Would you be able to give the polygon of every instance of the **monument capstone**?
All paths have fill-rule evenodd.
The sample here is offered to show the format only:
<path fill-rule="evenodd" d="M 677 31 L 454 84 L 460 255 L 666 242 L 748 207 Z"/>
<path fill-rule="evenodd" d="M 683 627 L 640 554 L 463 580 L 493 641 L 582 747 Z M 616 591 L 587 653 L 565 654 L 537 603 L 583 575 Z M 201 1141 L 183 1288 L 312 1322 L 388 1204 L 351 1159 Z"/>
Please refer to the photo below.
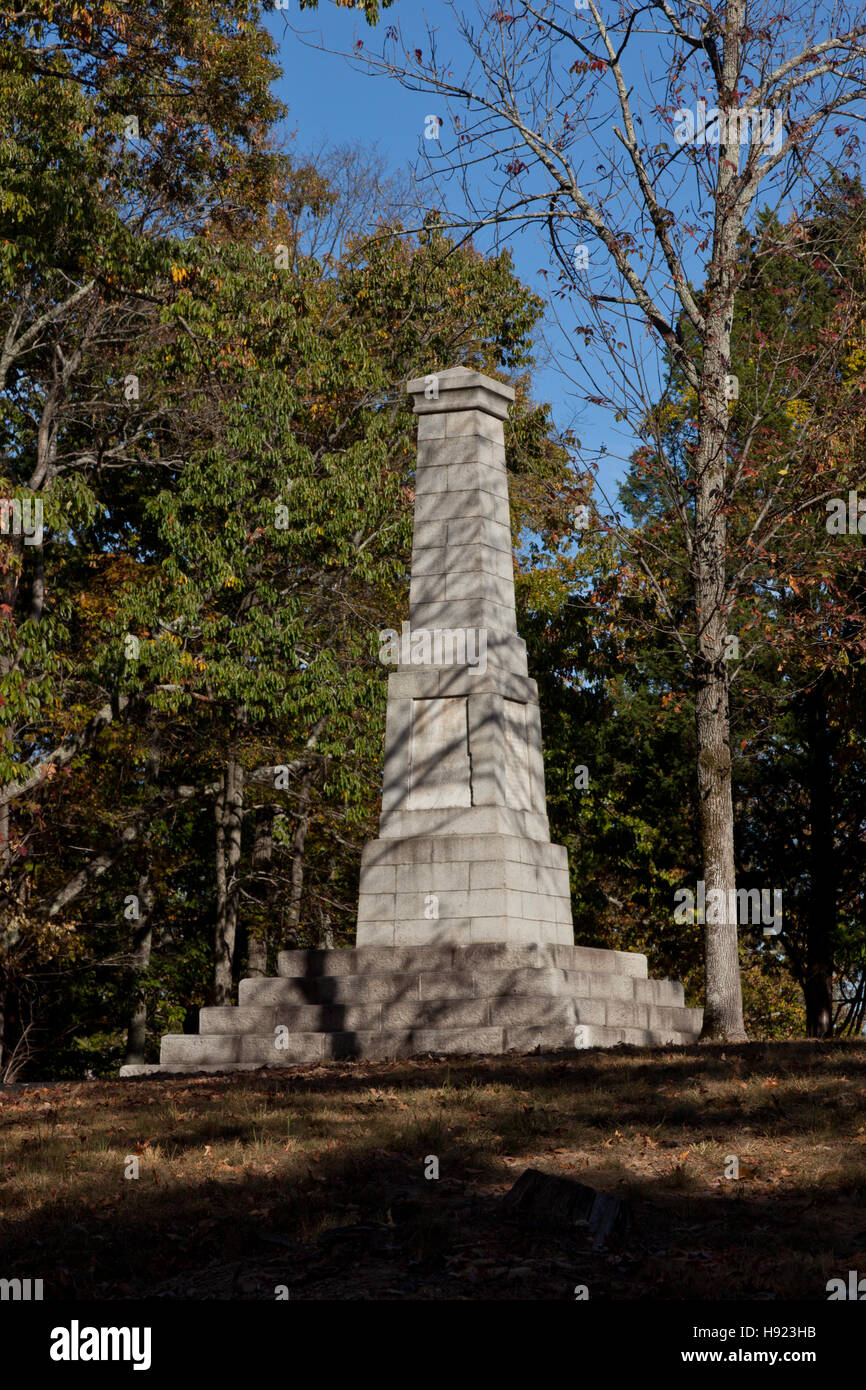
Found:
<path fill-rule="evenodd" d="M 124 1066 L 120 1075 L 282 1066 L 340 1057 L 388 1058 L 429 1052 L 494 1053 L 554 1048 L 695 1042 L 702 1011 L 684 1006 L 682 985 L 649 978 L 642 954 L 574 946 L 567 852 L 549 840 L 537 687 L 528 674 L 525 643 L 517 634 L 503 425 L 514 390 L 484 374 L 460 367 L 408 382 L 419 424 L 409 622 L 379 635 L 396 668 L 389 676 L 380 836 L 363 849 L 355 949 L 281 951 L 277 977 L 241 979 L 238 1006 L 201 1009 L 199 1033 L 163 1037 L 160 1064 Z"/>

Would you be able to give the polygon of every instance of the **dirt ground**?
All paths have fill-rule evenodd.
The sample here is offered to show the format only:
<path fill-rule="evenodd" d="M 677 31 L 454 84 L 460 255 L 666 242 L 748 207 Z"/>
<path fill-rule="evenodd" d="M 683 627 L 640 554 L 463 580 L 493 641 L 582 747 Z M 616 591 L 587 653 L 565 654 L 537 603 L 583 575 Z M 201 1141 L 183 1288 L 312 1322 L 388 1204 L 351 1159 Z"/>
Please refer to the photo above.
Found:
<path fill-rule="evenodd" d="M 0 1089 L 0 1276 L 44 1278 L 46 1299 L 160 1298 L 206 1300 L 321 1299 L 358 1300 L 574 1300 L 581 1285 L 593 1300 L 827 1300 L 827 1279 L 866 1269 L 866 1043 L 788 1043 L 659 1050 L 621 1049 L 550 1055 L 329 1064 L 227 1076 L 76 1083 Z M 634 1226 L 620 1244 L 593 1245 L 586 1227 L 559 1229 L 504 1214 L 500 1199 L 528 1166 L 578 1180 L 630 1202 Z"/>

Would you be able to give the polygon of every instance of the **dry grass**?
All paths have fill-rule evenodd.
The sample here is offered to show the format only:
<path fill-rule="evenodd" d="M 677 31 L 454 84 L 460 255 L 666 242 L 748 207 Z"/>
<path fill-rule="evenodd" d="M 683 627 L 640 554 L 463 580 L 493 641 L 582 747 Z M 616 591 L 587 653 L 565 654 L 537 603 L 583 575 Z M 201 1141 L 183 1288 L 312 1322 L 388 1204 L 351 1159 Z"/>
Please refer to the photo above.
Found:
<path fill-rule="evenodd" d="M 111 1299 L 152 1296 L 202 1299 L 273 1298 L 276 1285 L 287 1285 L 293 1298 L 574 1298 L 574 1285 L 587 1284 L 592 1299 L 826 1299 L 826 1281 L 853 1268 L 866 1275 L 866 1044 L 783 1044 L 647 1052 L 633 1049 L 538 1057 L 337 1064 L 234 1076 L 71 1084 L 0 1091 L 0 1277 L 43 1277 L 47 1298 Z M 636 1226 L 622 1248 L 592 1249 L 584 1232 L 547 1231 L 501 1217 L 497 1200 L 529 1165 L 629 1197 Z M 426 1156 L 439 1158 L 439 1180 L 424 1179 Z M 739 1159 L 739 1181 L 724 1177 L 727 1156 Z M 140 1159 L 138 1180 L 123 1177 L 130 1154 Z"/>

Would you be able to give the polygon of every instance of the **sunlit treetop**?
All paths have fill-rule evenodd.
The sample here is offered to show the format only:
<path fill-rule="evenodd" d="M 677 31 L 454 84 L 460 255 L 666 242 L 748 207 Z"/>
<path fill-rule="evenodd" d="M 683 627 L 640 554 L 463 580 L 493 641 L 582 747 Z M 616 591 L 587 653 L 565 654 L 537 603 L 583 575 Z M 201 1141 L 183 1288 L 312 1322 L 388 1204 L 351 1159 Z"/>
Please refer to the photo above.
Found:
<path fill-rule="evenodd" d="M 395 0 L 335 0 L 337 8 L 363 12 L 369 25 L 373 25 L 378 21 L 380 9 L 388 9 Z M 319 0 L 289 0 L 289 4 L 286 9 L 296 5 L 299 10 L 310 10 L 318 8 Z M 277 9 L 276 0 L 263 0 L 263 10 L 270 11 Z"/>

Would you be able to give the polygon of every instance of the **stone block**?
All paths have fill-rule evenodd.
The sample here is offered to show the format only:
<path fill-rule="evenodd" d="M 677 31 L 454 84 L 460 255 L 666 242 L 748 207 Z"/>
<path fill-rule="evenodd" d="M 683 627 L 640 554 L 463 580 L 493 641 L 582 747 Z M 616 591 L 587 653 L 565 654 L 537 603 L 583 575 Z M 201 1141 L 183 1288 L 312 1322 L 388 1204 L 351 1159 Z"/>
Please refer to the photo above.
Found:
<path fill-rule="evenodd" d="M 434 456 L 437 462 L 422 466 L 419 457 L 415 478 L 415 493 L 416 497 L 434 492 L 445 492 L 449 486 L 448 468 L 444 461 L 439 462 L 438 451 Z M 429 452 L 433 453 L 432 447 L 428 446 Z"/>
<path fill-rule="evenodd" d="M 325 1056 L 331 1059 L 362 1058 L 370 1060 L 385 1060 L 413 1055 L 412 1031 L 392 1029 L 373 1032 L 341 1032 L 325 1035 Z"/>
<path fill-rule="evenodd" d="M 484 467 L 498 469 L 506 478 L 506 462 L 504 445 L 481 436 L 453 436 L 420 442 L 416 455 L 416 481 L 419 474 L 426 469 L 441 467 L 480 465 Z"/>
<path fill-rule="evenodd" d="M 429 925 L 435 927 L 439 922 L 470 917 L 467 891 L 444 889 L 441 879 L 437 890 L 427 890 L 396 894 L 396 924 L 407 920 L 416 919 L 427 921 Z M 435 906 L 438 912 L 438 917 L 431 917 L 425 914 L 425 909 L 433 906 L 425 901 L 431 895 L 438 900 Z"/>
<path fill-rule="evenodd" d="M 446 599 L 447 576 L 444 572 L 437 574 L 413 575 L 410 585 L 410 604 L 413 608 L 417 605 L 433 602 L 440 602 Z"/>
<path fill-rule="evenodd" d="M 396 922 L 394 935 L 395 945 L 402 946 L 445 944 L 458 945 L 468 937 L 470 926 L 469 918 L 459 918 L 432 920 L 417 917 Z"/>
<path fill-rule="evenodd" d="M 406 895 L 412 895 L 416 901 L 419 895 L 434 892 L 438 895 L 444 892 L 466 892 L 469 888 L 470 862 L 437 862 L 401 865 L 394 870 L 396 877 L 396 890 L 399 896 L 397 908 L 399 916 Z"/>
<path fill-rule="evenodd" d="M 512 540 L 510 520 L 495 521 L 490 517 L 465 516 L 461 519 L 451 520 L 447 522 L 427 523 L 446 527 L 446 537 L 442 540 L 424 540 L 426 544 L 488 548 L 503 551 L 512 554 Z"/>
<path fill-rule="evenodd" d="M 580 978 L 586 981 L 585 991 L 588 997 L 614 1000 L 627 1003 L 635 1003 L 634 987 L 635 983 L 634 977 L 621 975 L 611 972 L 600 972 L 583 975 Z M 569 981 L 572 977 L 572 972 L 569 972 Z"/>
<path fill-rule="evenodd" d="M 487 407 L 503 418 L 507 413 L 508 405 L 515 400 L 515 389 L 479 371 L 460 366 L 439 371 L 433 374 L 436 382 L 437 400 L 431 404 L 427 399 L 428 376 L 414 378 L 407 383 L 406 391 L 413 399 L 413 407 L 416 412 L 429 408 L 452 410 L 458 408 L 454 403 L 461 398 L 454 393 L 469 390 L 479 391 Z"/>
<path fill-rule="evenodd" d="M 402 665 L 389 673 L 388 681 L 388 704 L 410 702 L 416 699 L 430 698 L 438 695 L 438 669 L 425 666 Z"/>
<path fill-rule="evenodd" d="M 429 413 L 420 415 L 417 428 L 417 438 L 419 447 L 433 441 L 444 440 L 446 419 L 445 415 L 440 413 Z"/>
<path fill-rule="evenodd" d="M 517 938 L 519 934 L 512 919 L 501 916 L 494 917 L 477 917 L 470 919 L 470 930 L 468 940 L 472 943 L 505 943 Z"/>
<path fill-rule="evenodd" d="M 671 980 L 661 979 L 634 979 L 634 997 L 639 1002 L 655 1005 L 661 1005 L 684 1006 L 684 993 L 682 984 Z"/>
<path fill-rule="evenodd" d="M 607 1021 L 606 1014 L 606 1002 L 602 999 L 581 999 L 576 1000 L 577 1024 L 605 1025 Z"/>
<path fill-rule="evenodd" d="M 556 969 L 522 967 L 516 969 L 496 971 L 479 970 L 474 973 L 475 990 L 478 995 L 499 998 L 512 995 L 562 995 L 566 990 L 566 972 Z"/>
<path fill-rule="evenodd" d="M 510 508 L 507 496 L 473 487 L 466 486 L 465 490 L 425 492 L 415 498 L 415 525 L 431 522 L 459 523 L 463 520 L 476 519 L 483 525 L 499 526 L 511 530 Z M 457 544 L 456 535 L 448 531 L 448 544 Z M 483 545 L 490 543 L 485 537 L 473 543 Z M 449 482 L 453 470 L 449 469 Z"/>
<path fill-rule="evenodd" d="M 455 632 L 464 631 L 464 643 L 468 643 L 464 630 L 470 629 L 474 635 L 483 630 L 487 632 L 487 641 L 489 650 L 491 632 L 516 635 L 514 609 L 491 599 L 477 596 L 469 598 L 418 603 L 410 606 L 411 628 Z M 449 664 L 466 665 L 466 661 L 460 660 Z M 478 646 L 475 651 L 480 655 Z"/>
<path fill-rule="evenodd" d="M 371 893 L 361 892 L 359 896 L 359 904 L 358 915 L 359 921 L 368 921 L 373 922 L 391 920 L 395 920 L 396 894 L 392 893 Z"/>
<path fill-rule="evenodd" d="M 407 1001 L 382 1006 L 381 1013 L 382 1020 L 381 1025 L 383 1029 L 454 1028 L 469 1028 L 489 1026 L 489 1001 L 470 997 L 469 999 L 442 999 Z"/>
<path fill-rule="evenodd" d="M 600 973 L 613 972 L 640 978 L 646 978 L 646 956 L 642 954 L 581 946 L 570 946 L 557 950 L 557 961 L 561 968 Z"/>
<path fill-rule="evenodd" d="M 512 671 L 507 671 L 490 663 L 488 658 L 488 666 L 485 672 L 469 667 L 442 667 L 437 670 L 437 693 L 442 696 L 470 695 L 475 697 L 484 696 L 496 696 L 503 700 L 525 701 L 532 698 L 530 683 L 524 676 Z"/>
<path fill-rule="evenodd" d="M 488 464 L 477 458 L 463 463 L 448 463 L 446 486 L 455 496 L 467 491 L 479 491 L 508 501 L 508 492 L 507 477 L 504 464 Z"/>
<path fill-rule="evenodd" d="M 377 895 L 393 895 L 397 889 L 398 879 L 396 866 L 390 865 L 374 865 L 364 870 L 361 885 L 362 891 L 368 894 Z"/>
<path fill-rule="evenodd" d="M 202 1020 L 203 1031 L 208 1034 L 228 1032 L 275 1037 L 277 1028 L 284 1028 L 292 1032 L 324 1032 L 345 1029 L 375 1029 L 380 1026 L 382 1006 L 379 1002 L 358 1005 L 346 1004 L 286 1004 L 271 1006 L 251 1006 L 247 1008 L 202 1010 L 202 1015 L 234 1014 L 234 1019 L 208 1017 Z"/>
<path fill-rule="evenodd" d="M 534 809 L 541 811 L 546 810 L 545 776 L 541 737 L 540 714 L 536 700 L 534 699 L 526 705 L 526 754 L 531 792 L 531 804 Z"/>
<path fill-rule="evenodd" d="M 555 955 L 549 947 L 536 943 L 522 944 L 474 944 L 462 947 L 455 951 L 452 966 L 455 970 L 506 971 L 522 968 L 539 968 L 556 969 Z"/>
<path fill-rule="evenodd" d="M 362 872 L 367 865 L 380 864 L 396 865 L 402 863 L 433 862 L 433 841 L 428 838 L 406 838 L 400 839 L 375 840 L 367 843 L 362 851 L 361 862 Z"/>
<path fill-rule="evenodd" d="M 513 609 L 515 604 L 513 579 L 511 575 L 501 578 L 484 571 L 462 571 L 441 576 L 426 576 L 417 583 L 431 587 L 418 590 L 417 602 L 432 602 L 483 598 L 488 599 L 508 609 Z M 444 593 L 440 593 L 441 584 L 439 580 L 444 581 Z"/>
<path fill-rule="evenodd" d="M 380 839 L 408 839 L 425 837 L 486 835 L 493 834 L 541 839 L 549 832 L 547 818 L 536 813 L 519 811 L 506 807 L 488 805 L 434 810 L 391 810 L 384 812 L 380 818 Z"/>
<path fill-rule="evenodd" d="M 506 872 L 511 861 L 493 861 L 471 862 L 467 864 L 468 876 L 468 887 L 476 891 L 484 889 L 496 890 L 505 888 L 507 880 Z M 514 868 L 521 869 L 522 865 L 515 865 Z"/>
<path fill-rule="evenodd" d="M 413 577 L 431 574 L 474 574 L 489 573 L 513 583 L 514 575 L 514 559 L 510 549 L 498 549 L 491 546 L 475 547 L 450 543 L 439 547 L 433 547 L 419 551 L 418 564 L 413 560 Z"/>
<path fill-rule="evenodd" d="M 322 977 L 315 981 L 305 983 L 315 986 L 316 1002 L 332 1004 L 353 1004 L 383 1002 L 393 1002 L 399 999 L 417 997 L 418 977 L 414 972 L 400 973 L 395 972 L 390 974 L 340 977 Z M 287 986 L 295 982 L 283 980 L 278 983 Z"/>
<path fill-rule="evenodd" d="M 640 1047 L 653 1046 L 653 1036 L 648 1030 L 639 1028 L 622 1028 L 603 1026 L 592 1026 L 589 1030 L 589 1041 L 584 1045 L 595 1047 L 612 1047 L 622 1045 Z"/>
<path fill-rule="evenodd" d="M 236 1063 L 201 1064 L 194 1066 L 185 1063 L 132 1065 L 121 1067 L 119 1076 L 148 1076 L 196 1074 L 200 1073 L 212 1074 L 253 1071 L 260 1070 L 262 1064 L 256 1063 Z"/>
<path fill-rule="evenodd" d="M 193 1064 L 201 1062 L 214 1063 L 246 1060 L 241 1056 L 241 1045 L 244 1039 L 240 1036 L 229 1034 L 207 1036 L 199 1034 L 170 1034 L 163 1037 L 161 1042 L 160 1063 L 178 1063 Z"/>
<path fill-rule="evenodd" d="M 459 970 L 451 970 L 442 972 L 431 971 L 420 974 L 418 980 L 420 1000 L 428 1000 L 467 999 L 476 997 L 475 977 L 471 972 Z"/>
<path fill-rule="evenodd" d="M 357 928 L 357 936 L 358 944 L 368 947 L 393 947 L 395 943 L 395 924 L 387 922 L 380 923 L 366 922 L 359 922 Z"/>
<path fill-rule="evenodd" d="M 565 895 L 556 898 L 555 920 L 559 924 L 567 926 L 570 930 L 572 926 L 572 913 L 570 896 Z"/>
<path fill-rule="evenodd" d="M 446 664 L 403 666 L 389 677 L 389 699 L 427 700 L 453 696 L 457 698 L 476 693 L 476 685 L 486 683 L 486 673 L 480 673 L 477 666 Z M 448 688 L 455 673 L 468 677 L 465 689 L 452 691 Z M 447 639 L 443 633 L 440 638 L 443 656 L 447 654 L 448 640 L 455 642 L 455 638 Z M 491 681 L 496 681 L 496 676 L 491 672 Z M 431 647 L 436 642 L 433 637 Z"/>
<path fill-rule="evenodd" d="M 502 515 L 502 507 L 508 504 L 476 489 L 461 493 L 445 492 L 433 492 L 416 495 L 415 504 L 415 513 L 416 523 L 443 521 L 447 523 L 468 517 L 486 518 L 491 517 L 492 511 L 490 504 L 499 503 L 499 516 L 492 516 L 493 520 L 506 524 L 508 518 Z"/>
<path fill-rule="evenodd" d="M 287 950 L 278 954 L 278 973 L 285 978 L 317 978 L 321 976 L 335 976 L 377 974 L 405 974 L 425 968 L 433 968 L 429 962 L 435 963 L 435 968 L 449 969 L 452 965 L 453 949 L 399 950 L 395 948 L 360 947 L 331 950 Z"/>
<path fill-rule="evenodd" d="M 447 836 L 433 843 L 433 856 L 436 861 L 460 862 L 467 861 L 471 864 L 485 859 L 504 860 L 520 859 L 521 840 L 514 835 L 498 834 L 470 833 L 462 836 Z"/>
<path fill-rule="evenodd" d="M 478 410 L 467 410 L 445 416 L 445 438 L 465 437 L 486 439 L 504 448 L 504 433 L 502 420 L 496 419 Z"/>
<path fill-rule="evenodd" d="M 539 867 L 561 867 L 561 855 L 568 855 L 563 846 L 555 845 L 548 840 L 540 839 L 529 839 L 523 838 L 520 845 L 520 858 L 522 862 Z"/>
<path fill-rule="evenodd" d="M 525 884 L 525 891 L 533 891 L 546 895 L 563 899 L 570 905 L 570 889 L 568 871 L 543 865 L 536 865 L 531 867 L 533 872 L 533 882 Z"/>
<path fill-rule="evenodd" d="M 451 523 L 435 520 L 420 522 L 416 514 L 414 521 L 412 563 L 413 573 L 417 553 L 430 548 L 440 549 L 448 544 L 448 528 Z"/>
<path fill-rule="evenodd" d="M 330 1035 L 323 1033 L 291 1033 L 281 1038 L 281 1046 L 276 1048 L 274 1039 L 247 1035 L 241 1039 L 241 1062 L 255 1062 L 278 1066 L 317 1063 L 325 1058 L 325 1040 Z"/>
<path fill-rule="evenodd" d="M 199 1027 L 202 1034 L 234 1034 L 246 1031 L 257 1032 L 268 1032 L 271 1027 L 272 1008 L 266 1007 L 253 1007 L 243 1008 L 228 1006 L 224 1007 L 204 1007 L 199 1012 Z"/>
<path fill-rule="evenodd" d="M 648 1028 L 648 1006 L 636 1003 L 616 1000 L 605 1000 L 605 1021 L 608 1026 L 630 1028 Z"/>
<path fill-rule="evenodd" d="M 592 983 L 597 979 L 605 979 L 610 977 L 604 976 L 594 976 L 589 974 L 568 970 L 564 972 L 566 983 L 566 993 L 575 998 L 583 998 L 588 999 L 592 997 Z M 556 957 L 555 948 L 556 942 L 550 948 L 551 966 L 555 968 Z"/>
<path fill-rule="evenodd" d="M 413 1030 L 412 1043 L 413 1048 L 420 1052 L 460 1054 L 485 1053 L 494 1055 L 503 1052 L 503 1032 L 501 1028 L 487 1027 L 460 1029 L 446 1028 L 437 1029 L 429 1028 Z"/>
<path fill-rule="evenodd" d="M 418 424 L 419 439 L 441 437 L 430 433 L 422 427 L 429 417 L 445 420 L 445 437 L 468 435 L 473 436 L 481 433 L 479 422 L 485 423 L 489 431 L 484 437 L 503 439 L 502 424 L 504 407 L 495 402 L 496 416 L 490 413 L 490 396 L 482 390 L 465 389 L 453 393 L 453 399 L 449 399 L 447 409 L 450 413 L 442 413 L 443 405 L 434 400 L 421 399 L 415 412 L 421 417 Z M 491 431 L 497 424 L 499 428 L 498 435 Z"/>
<path fill-rule="evenodd" d="M 524 1054 L 540 1051 L 574 1050 L 572 1025 L 554 1024 L 540 1027 L 524 1026 L 506 1027 L 504 1031 L 503 1052 L 515 1051 Z"/>
<path fill-rule="evenodd" d="M 645 1005 L 647 1012 L 647 1026 L 651 1029 L 672 1030 L 681 1033 L 699 1033 L 702 1025 L 702 1010 L 670 1005 Z"/>
<path fill-rule="evenodd" d="M 432 546 L 419 549 L 412 557 L 412 580 L 430 575 L 439 575 L 448 573 L 450 568 L 448 561 L 452 553 L 452 548 L 444 544 L 440 546 Z"/>
<path fill-rule="evenodd" d="M 495 1025 L 543 1027 L 553 1025 L 559 1025 L 573 1028 L 578 1022 L 576 1001 L 568 996 L 540 997 L 511 997 L 492 999 L 489 1006 L 490 1022 Z"/>
<path fill-rule="evenodd" d="M 548 922 L 555 923 L 557 919 L 556 906 L 557 900 L 549 896 L 538 893 L 522 893 L 520 896 L 522 915 L 528 918 L 535 918 Z"/>

